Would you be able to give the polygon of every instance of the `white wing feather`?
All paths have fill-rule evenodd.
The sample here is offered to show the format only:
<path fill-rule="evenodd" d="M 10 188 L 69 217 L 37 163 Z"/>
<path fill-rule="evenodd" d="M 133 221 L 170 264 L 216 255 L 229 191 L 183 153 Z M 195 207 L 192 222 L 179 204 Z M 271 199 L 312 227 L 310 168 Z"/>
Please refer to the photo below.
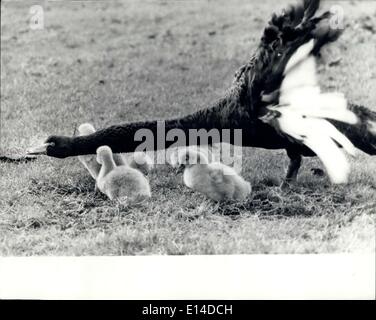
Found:
<path fill-rule="evenodd" d="M 339 131 L 329 122 L 325 119 L 331 119 L 352 124 L 355 124 L 358 120 L 355 114 L 347 108 L 347 102 L 343 94 L 338 92 L 328 93 L 321 93 L 317 78 L 315 58 L 310 54 L 314 44 L 313 40 L 298 48 L 289 61 L 285 69 L 285 76 L 280 89 L 280 95 L 279 106 L 269 108 L 277 110 L 281 113 L 281 117 L 277 118 L 281 130 L 287 134 L 300 141 L 316 153 L 324 165 L 332 182 L 335 183 L 346 183 L 348 179 L 348 175 L 350 171 L 350 167 L 345 155 L 334 140 L 347 152 L 352 155 L 355 155 L 356 150 L 350 140 Z"/>
<path fill-rule="evenodd" d="M 323 135 L 316 136 L 311 136 L 303 141 L 307 146 L 315 152 L 322 162 L 325 167 L 329 177 L 332 183 L 336 184 L 347 183 L 348 181 L 348 176 L 350 172 L 350 166 L 348 161 L 345 155 L 336 145 L 333 140 L 329 139 Z"/>
<path fill-rule="evenodd" d="M 282 110 L 283 115 L 280 119 L 279 123 L 284 132 L 294 138 L 300 141 L 312 150 L 320 159 L 324 165 L 330 178 L 333 183 L 346 183 L 350 168 L 344 152 L 336 145 L 335 141 L 339 144 L 351 155 L 355 155 L 356 150 L 351 141 L 341 133 L 330 123 L 325 120 L 313 118 L 302 119 L 301 116 L 290 110 Z"/>

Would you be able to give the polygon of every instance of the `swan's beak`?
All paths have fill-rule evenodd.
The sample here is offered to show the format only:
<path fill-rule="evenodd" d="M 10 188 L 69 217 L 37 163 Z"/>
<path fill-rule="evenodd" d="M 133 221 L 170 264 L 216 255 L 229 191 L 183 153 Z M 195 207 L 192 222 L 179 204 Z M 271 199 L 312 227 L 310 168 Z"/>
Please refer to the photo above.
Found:
<path fill-rule="evenodd" d="M 33 147 L 27 149 L 27 155 L 46 155 L 47 153 L 47 147 L 53 145 L 53 143 L 45 143 L 39 146 Z"/>

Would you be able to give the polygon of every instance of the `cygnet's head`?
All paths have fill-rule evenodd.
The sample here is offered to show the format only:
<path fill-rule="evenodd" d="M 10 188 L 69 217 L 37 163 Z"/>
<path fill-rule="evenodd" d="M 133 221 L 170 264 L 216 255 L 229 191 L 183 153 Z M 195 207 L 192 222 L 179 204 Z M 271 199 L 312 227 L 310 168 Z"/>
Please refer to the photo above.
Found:
<path fill-rule="evenodd" d="M 89 123 L 83 123 L 85 124 L 81 124 L 78 129 L 78 134 L 81 136 L 85 135 L 89 135 L 95 132 L 95 128 Z"/>
<path fill-rule="evenodd" d="M 144 152 L 134 152 L 132 156 L 131 160 L 128 162 L 129 166 L 140 171 L 145 175 L 149 173 L 153 168 L 154 167 L 154 163 L 151 157 L 149 156 Z"/>
<path fill-rule="evenodd" d="M 133 161 L 138 165 L 145 165 L 149 167 L 153 167 L 153 161 L 146 153 L 142 152 L 135 152 L 133 155 Z"/>
<path fill-rule="evenodd" d="M 178 151 L 177 162 L 176 166 L 181 169 L 181 168 L 190 167 L 197 164 L 209 164 L 208 159 L 205 155 L 205 154 L 200 151 L 196 149 L 190 148 L 186 148 Z"/>
<path fill-rule="evenodd" d="M 103 165 L 105 163 L 109 163 L 113 161 L 113 156 L 111 148 L 108 146 L 102 146 L 98 148 L 96 152 L 97 154 L 97 162 Z"/>

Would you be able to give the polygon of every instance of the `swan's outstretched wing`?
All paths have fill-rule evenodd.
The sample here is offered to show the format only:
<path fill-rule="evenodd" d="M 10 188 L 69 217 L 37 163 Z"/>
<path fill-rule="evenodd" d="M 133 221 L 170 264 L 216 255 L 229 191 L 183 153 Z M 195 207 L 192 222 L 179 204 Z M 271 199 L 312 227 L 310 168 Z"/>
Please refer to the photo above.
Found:
<path fill-rule="evenodd" d="M 319 5 L 319 0 L 305 0 L 301 5 L 293 6 L 280 16 L 274 16 L 266 29 L 260 46 L 259 57 L 265 68 L 254 78 L 252 97 L 258 104 L 257 112 L 260 119 L 274 127 L 281 134 L 298 143 L 304 144 L 317 154 L 326 168 L 332 183 L 342 183 L 347 181 L 349 170 L 349 165 L 345 156 L 340 147 L 351 154 L 355 154 L 355 148 L 347 138 L 325 119 L 331 119 L 352 124 L 358 122 L 355 114 L 347 108 L 347 102 L 343 94 L 337 92 L 325 93 L 321 92 L 317 78 L 316 56 L 323 45 L 338 38 L 340 31 L 331 29 L 329 20 L 331 15 L 327 12 L 318 17 L 314 17 Z"/>
<path fill-rule="evenodd" d="M 346 183 L 350 170 L 348 162 L 344 153 L 339 147 L 340 144 L 346 152 L 355 156 L 356 149 L 348 138 L 341 133 L 330 123 L 324 119 L 312 117 L 303 118 L 302 115 L 294 111 L 289 110 L 289 106 L 281 108 L 281 113 L 277 120 L 277 124 L 282 132 L 288 135 L 297 141 L 299 141 L 316 153 L 324 165 L 332 182 L 335 183 Z"/>
<path fill-rule="evenodd" d="M 335 41 L 342 33 L 341 29 L 331 27 L 332 14 L 329 11 L 317 16 L 317 11 L 320 5 L 320 0 L 301 0 L 298 4 L 292 5 L 280 14 L 274 14 L 265 29 L 257 51 L 253 58 L 254 71 L 248 75 L 249 98 L 252 99 L 251 103 L 256 105 L 256 109 L 261 109 L 266 105 L 262 103 L 261 97 L 270 95 L 274 101 L 279 98 L 279 92 L 283 79 L 287 72 L 292 72 L 294 67 L 305 61 L 308 56 L 315 56 L 319 54 L 322 47 L 331 42 Z M 311 41 L 313 39 L 312 46 L 303 47 L 303 45 Z"/>
<path fill-rule="evenodd" d="M 313 39 L 298 48 L 286 65 L 279 93 L 278 105 L 266 108 L 271 111 L 260 118 L 273 125 L 283 133 L 301 142 L 314 151 L 324 164 L 332 183 L 346 183 L 350 169 L 346 158 L 339 146 L 343 147 L 348 153 L 355 155 L 355 148 L 349 140 L 325 119 L 331 119 L 352 124 L 358 122 L 355 114 L 347 108 L 347 102 L 343 94 L 336 92 L 322 94 L 317 79 L 315 58 L 312 53 L 315 44 Z"/>

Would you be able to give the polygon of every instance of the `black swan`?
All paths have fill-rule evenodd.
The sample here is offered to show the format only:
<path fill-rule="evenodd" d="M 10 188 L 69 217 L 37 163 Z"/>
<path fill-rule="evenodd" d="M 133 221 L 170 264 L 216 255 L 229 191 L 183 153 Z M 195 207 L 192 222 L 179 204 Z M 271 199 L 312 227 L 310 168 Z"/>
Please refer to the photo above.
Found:
<path fill-rule="evenodd" d="M 338 38 L 341 31 L 330 27 L 331 14 L 326 12 L 316 17 L 320 0 L 304 0 L 300 3 L 292 6 L 278 15 L 274 14 L 265 29 L 258 48 L 246 64 L 241 67 L 236 74 L 232 85 L 225 95 L 210 107 L 186 116 L 165 121 L 165 132 L 177 128 L 188 134 L 190 129 L 219 129 L 242 129 L 242 146 L 270 149 L 286 149 L 290 162 L 287 172 L 286 181 L 295 180 L 301 164 L 302 156 L 315 156 L 318 151 L 307 144 L 303 134 L 298 137 L 290 135 L 282 127 L 280 122 L 281 112 L 276 108 L 267 109 L 271 105 L 280 107 L 281 88 L 289 61 L 299 48 L 312 42 L 308 55 L 313 56 L 318 55 L 322 47 Z M 111 126 L 86 136 L 50 136 L 44 145 L 31 151 L 31 153 L 43 153 L 53 157 L 61 158 L 95 153 L 97 148 L 107 144 L 115 153 L 126 152 L 134 152 L 140 143 L 134 139 L 136 132 L 141 129 L 149 129 L 155 136 L 154 150 L 162 148 L 157 142 L 158 121 L 144 121 Z M 376 155 L 376 113 L 360 105 L 348 103 L 346 108 L 357 117 L 356 123 L 347 123 L 329 116 L 326 122 L 338 130 L 337 135 L 342 135 L 342 141 L 332 141 L 331 147 L 342 146 L 344 140 L 366 153 L 372 155 Z M 169 147 L 175 141 L 165 141 L 163 148 Z M 231 136 L 230 143 L 236 143 Z"/>

